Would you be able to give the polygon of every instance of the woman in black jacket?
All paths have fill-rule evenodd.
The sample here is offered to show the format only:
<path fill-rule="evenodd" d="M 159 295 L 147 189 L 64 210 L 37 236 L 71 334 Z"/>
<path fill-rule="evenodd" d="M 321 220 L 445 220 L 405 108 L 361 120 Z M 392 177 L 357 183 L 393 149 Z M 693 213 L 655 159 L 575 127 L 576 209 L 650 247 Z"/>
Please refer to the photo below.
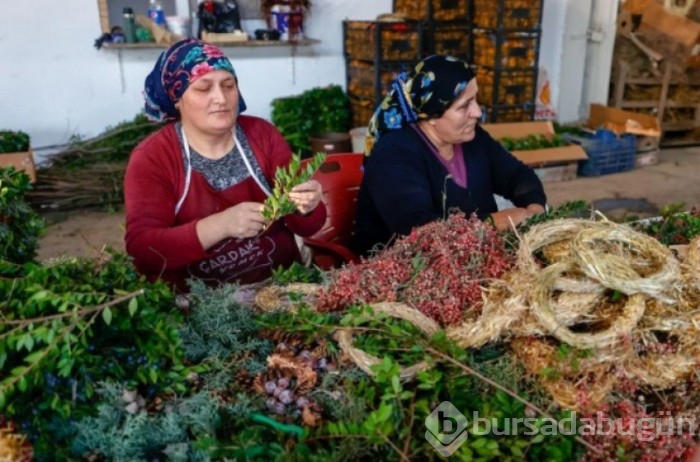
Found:
<path fill-rule="evenodd" d="M 453 57 L 434 55 L 421 61 L 410 76 L 402 75 L 397 78 L 392 89 L 375 113 L 369 125 L 371 139 L 362 184 L 359 192 L 353 248 L 357 253 L 366 255 L 373 249 L 388 244 L 395 236 L 409 234 L 413 228 L 444 217 L 456 209 L 470 215 L 474 212 L 480 219 L 490 219 L 498 229 L 506 229 L 511 223 L 518 225 L 532 215 L 544 212 L 546 198 L 542 184 L 532 169 L 515 158 L 478 125 L 482 115 L 477 99 L 478 88 L 474 74 L 466 62 Z M 499 211 L 493 194 L 500 195 L 511 201 L 516 207 Z"/>

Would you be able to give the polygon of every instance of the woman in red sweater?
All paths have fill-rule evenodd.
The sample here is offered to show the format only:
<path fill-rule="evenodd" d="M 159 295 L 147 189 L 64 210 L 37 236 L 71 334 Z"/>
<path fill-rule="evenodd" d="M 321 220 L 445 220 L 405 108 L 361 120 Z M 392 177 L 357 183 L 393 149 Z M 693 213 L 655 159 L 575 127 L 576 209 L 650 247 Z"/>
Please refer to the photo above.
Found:
<path fill-rule="evenodd" d="M 145 83 L 146 114 L 153 120 L 170 122 L 138 145 L 131 155 L 125 175 L 126 249 L 138 270 L 152 279 L 163 279 L 186 291 L 186 279 L 197 278 L 212 283 L 252 283 L 268 278 L 275 267 L 288 265 L 301 259 L 294 235 L 309 236 L 321 228 L 326 215 L 320 183 L 312 180 L 295 187 L 289 197 L 297 207 L 297 212 L 272 223 L 266 223 L 262 215 L 263 202 L 270 193 L 276 168 L 287 166 L 291 158 L 291 150 L 277 129 L 263 119 L 239 115 L 245 108 L 233 67 L 218 47 L 193 39 L 186 39 L 173 45 L 161 55 Z"/>

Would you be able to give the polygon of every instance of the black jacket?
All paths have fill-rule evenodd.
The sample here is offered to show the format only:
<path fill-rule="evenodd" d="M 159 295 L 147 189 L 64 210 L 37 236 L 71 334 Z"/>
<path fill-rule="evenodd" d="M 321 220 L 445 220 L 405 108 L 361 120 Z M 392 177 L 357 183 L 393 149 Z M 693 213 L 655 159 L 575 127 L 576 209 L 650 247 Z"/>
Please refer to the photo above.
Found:
<path fill-rule="evenodd" d="M 449 173 L 411 126 L 383 134 L 366 160 L 364 174 L 358 197 L 355 234 L 352 246 L 355 252 L 364 256 L 378 244 L 388 244 L 395 235 L 408 235 L 413 228 L 444 217 L 451 210 L 458 209 L 468 214 L 475 213 L 483 220 L 498 209 L 493 194 L 501 195 L 520 208 L 535 203 L 545 206 L 546 198 L 542 183 L 532 169 L 524 164 L 507 151 L 478 125 L 474 139 L 462 145 L 467 173 L 467 188 L 462 188 L 446 177 Z"/>

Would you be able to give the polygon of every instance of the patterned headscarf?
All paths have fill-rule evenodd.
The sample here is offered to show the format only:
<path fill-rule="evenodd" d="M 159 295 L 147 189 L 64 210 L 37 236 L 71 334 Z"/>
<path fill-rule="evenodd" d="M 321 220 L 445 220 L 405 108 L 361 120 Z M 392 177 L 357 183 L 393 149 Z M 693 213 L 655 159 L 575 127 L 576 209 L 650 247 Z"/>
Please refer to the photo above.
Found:
<path fill-rule="evenodd" d="M 432 55 L 418 63 L 411 74 L 400 73 L 392 84 L 392 88 L 377 109 L 369 123 L 365 154 L 368 156 L 374 144 L 384 132 L 391 130 L 396 130 L 422 119 L 440 118 L 445 111 L 464 90 L 475 75 L 466 62 L 455 57 L 442 55 Z"/>
<path fill-rule="evenodd" d="M 230 72 L 235 78 L 236 74 L 230 61 L 219 47 L 204 42 L 193 38 L 188 38 L 175 43 L 161 54 L 154 67 L 145 80 L 144 96 L 145 100 L 145 111 L 148 118 L 157 122 L 176 120 L 179 118 L 179 112 L 175 106 L 191 83 L 207 73 L 216 70 L 224 70 Z M 239 104 L 238 113 L 242 112 L 247 108 L 239 90 Z"/>

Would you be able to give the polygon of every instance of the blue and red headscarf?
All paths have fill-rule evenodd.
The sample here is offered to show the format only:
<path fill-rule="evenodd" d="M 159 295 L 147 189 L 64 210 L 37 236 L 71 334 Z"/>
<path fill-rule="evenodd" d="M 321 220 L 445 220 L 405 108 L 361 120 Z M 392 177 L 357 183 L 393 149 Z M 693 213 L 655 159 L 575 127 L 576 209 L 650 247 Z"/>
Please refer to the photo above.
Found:
<path fill-rule="evenodd" d="M 399 74 L 393 83 L 392 88 L 377 109 L 369 123 L 365 154 L 369 155 L 372 147 L 382 134 L 390 130 L 396 130 L 420 120 L 439 118 L 460 95 L 475 76 L 468 63 L 455 57 L 443 55 L 432 55 L 418 63 L 411 74 L 405 73 Z"/>
<path fill-rule="evenodd" d="M 209 72 L 216 70 L 224 70 L 230 72 L 235 78 L 236 74 L 230 61 L 219 47 L 193 38 L 188 38 L 175 43 L 161 54 L 154 67 L 145 80 L 144 96 L 145 100 L 145 111 L 148 118 L 157 122 L 177 120 L 179 116 L 179 112 L 175 106 L 192 82 Z M 239 104 L 238 113 L 242 112 L 247 108 L 239 90 Z"/>

